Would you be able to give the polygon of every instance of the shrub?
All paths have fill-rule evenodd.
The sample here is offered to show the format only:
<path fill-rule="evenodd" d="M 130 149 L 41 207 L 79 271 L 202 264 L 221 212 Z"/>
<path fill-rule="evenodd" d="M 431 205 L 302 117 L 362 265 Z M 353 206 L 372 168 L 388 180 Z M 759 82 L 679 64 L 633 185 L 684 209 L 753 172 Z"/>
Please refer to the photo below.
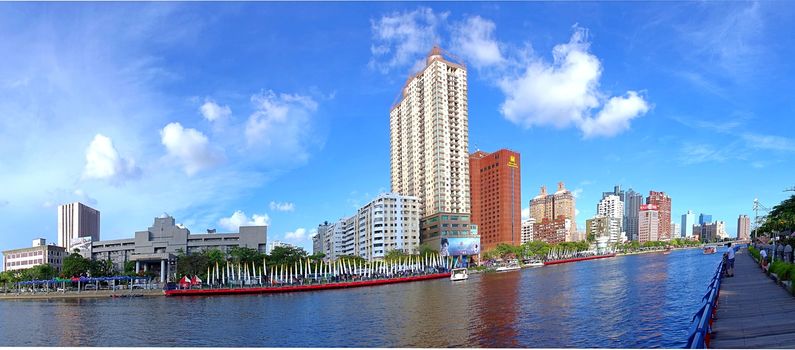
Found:
<path fill-rule="evenodd" d="M 748 247 L 748 251 L 755 260 L 758 261 L 760 260 L 760 254 L 759 250 L 758 250 L 753 247 Z"/>

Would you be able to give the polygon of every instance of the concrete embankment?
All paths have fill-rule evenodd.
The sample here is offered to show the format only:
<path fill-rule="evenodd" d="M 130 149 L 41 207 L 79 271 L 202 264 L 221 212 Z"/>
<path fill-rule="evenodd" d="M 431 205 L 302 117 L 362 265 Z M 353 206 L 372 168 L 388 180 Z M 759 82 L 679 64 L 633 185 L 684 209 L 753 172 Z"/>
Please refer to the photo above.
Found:
<path fill-rule="evenodd" d="M 122 297 L 139 296 L 145 296 L 149 297 L 156 296 L 164 296 L 163 290 L 133 290 L 132 292 L 128 290 L 119 290 L 115 291 L 109 290 L 92 291 L 70 292 L 48 292 L 50 293 L 42 292 L 33 294 L 31 293 L 23 293 L 19 294 L 15 293 L 0 293 L 0 300 L 30 300 L 53 299 L 69 299 L 92 298 L 108 298 L 114 296 Z"/>

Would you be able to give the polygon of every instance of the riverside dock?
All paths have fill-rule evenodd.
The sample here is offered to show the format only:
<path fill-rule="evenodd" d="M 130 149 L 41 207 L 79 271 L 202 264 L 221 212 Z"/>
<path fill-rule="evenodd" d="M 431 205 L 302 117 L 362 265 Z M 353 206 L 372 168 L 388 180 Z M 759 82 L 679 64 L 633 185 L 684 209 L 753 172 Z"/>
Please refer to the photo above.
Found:
<path fill-rule="evenodd" d="M 795 298 L 764 273 L 746 250 L 736 256 L 734 277 L 723 278 L 721 285 L 716 318 L 712 327 L 710 348 L 792 348 L 795 344 Z"/>

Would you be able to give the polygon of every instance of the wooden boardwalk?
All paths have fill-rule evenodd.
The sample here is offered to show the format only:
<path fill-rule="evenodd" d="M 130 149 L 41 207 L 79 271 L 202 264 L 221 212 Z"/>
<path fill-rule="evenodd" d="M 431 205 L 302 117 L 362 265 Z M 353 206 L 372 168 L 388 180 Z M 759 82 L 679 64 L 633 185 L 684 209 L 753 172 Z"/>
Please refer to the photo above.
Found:
<path fill-rule="evenodd" d="M 735 276 L 722 281 L 716 319 L 713 324 L 710 348 L 795 348 L 795 298 L 766 275 L 744 249 L 741 254 L 737 254 L 735 261 Z"/>

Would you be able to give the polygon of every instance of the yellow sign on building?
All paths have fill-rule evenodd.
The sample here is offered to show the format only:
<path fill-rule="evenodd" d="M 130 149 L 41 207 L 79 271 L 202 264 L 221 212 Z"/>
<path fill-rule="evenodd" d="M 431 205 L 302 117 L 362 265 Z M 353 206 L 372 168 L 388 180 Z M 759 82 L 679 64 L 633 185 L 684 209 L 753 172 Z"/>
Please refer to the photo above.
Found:
<path fill-rule="evenodd" d="M 517 168 L 518 167 L 516 163 L 515 156 L 511 155 L 509 158 L 508 166 L 511 167 Z"/>

